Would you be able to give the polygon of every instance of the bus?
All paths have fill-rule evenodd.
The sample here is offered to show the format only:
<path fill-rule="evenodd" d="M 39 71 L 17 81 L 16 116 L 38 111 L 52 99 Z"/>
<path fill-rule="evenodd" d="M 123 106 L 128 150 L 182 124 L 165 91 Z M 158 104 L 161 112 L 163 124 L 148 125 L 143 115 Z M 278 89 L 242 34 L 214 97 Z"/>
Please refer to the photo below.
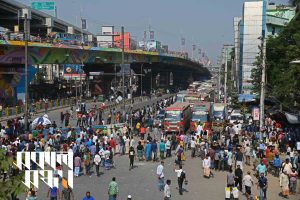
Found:
<path fill-rule="evenodd" d="M 189 128 L 192 115 L 191 108 L 188 102 L 177 102 L 172 105 L 166 108 L 165 110 L 164 129 L 166 133 L 174 132 L 187 131 Z"/>
<path fill-rule="evenodd" d="M 205 127 L 209 128 L 210 126 L 210 113 L 211 103 L 209 102 L 202 101 L 200 102 L 196 102 L 193 107 L 192 112 L 192 117 L 190 126 L 190 130 L 192 131 L 196 131 L 197 127 L 197 125 L 199 122 L 206 126 Z"/>
<path fill-rule="evenodd" d="M 214 103 L 212 107 L 212 126 L 213 130 L 217 131 L 221 131 L 224 127 L 225 123 L 225 121 L 227 118 L 227 105 L 223 103 Z"/>
<path fill-rule="evenodd" d="M 73 45 L 79 45 L 83 42 L 82 37 L 82 35 L 78 34 L 61 33 L 57 32 L 52 32 L 48 34 L 51 39 L 54 43 L 59 43 Z"/>
<path fill-rule="evenodd" d="M 197 93 L 190 93 L 186 94 L 184 98 L 185 102 L 187 102 L 191 104 L 191 107 L 193 107 L 194 103 L 201 101 L 201 94 Z"/>
<path fill-rule="evenodd" d="M 187 91 L 181 91 L 177 93 L 176 98 L 176 102 L 184 102 L 185 101 L 185 97 L 187 93 Z"/>

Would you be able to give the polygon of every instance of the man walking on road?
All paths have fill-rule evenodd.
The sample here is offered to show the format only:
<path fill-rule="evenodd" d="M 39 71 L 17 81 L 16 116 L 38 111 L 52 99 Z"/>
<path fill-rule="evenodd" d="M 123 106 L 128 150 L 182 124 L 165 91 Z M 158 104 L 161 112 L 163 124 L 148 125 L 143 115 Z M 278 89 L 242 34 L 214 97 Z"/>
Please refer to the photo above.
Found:
<path fill-rule="evenodd" d="M 196 145 L 195 139 L 193 136 L 190 144 L 191 150 L 191 157 L 194 158 L 195 157 Z"/>
<path fill-rule="evenodd" d="M 243 183 L 245 187 L 245 193 L 248 200 L 251 195 L 251 188 L 253 185 L 253 181 L 251 176 L 251 172 L 249 171 L 248 170 L 247 175 L 245 175 L 243 179 Z"/>
<path fill-rule="evenodd" d="M 182 165 L 180 165 L 178 171 L 176 168 L 176 163 L 174 166 L 174 170 L 177 174 L 178 184 L 179 193 L 180 195 L 184 194 L 182 192 L 183 189 L 182 188 L 183 182 L 186 178 L 185 173 L 182 168 Z"/>
<path fill-rule="evenodd" d="M 156 174 L 157 172 L 158 182 L 158 187 L 161 192 L 164 188 L 164 171 L 163 173 L 164 169 L 164 160 L 163 162 L 162 160 L 160 165 L 158 165 L 157 170 Z"/>
<path fill-rule="evenodd" d="M 83 198 L 83 200 L 95 200 L 90 194 L 89 190 L 87 193 L 86 191 L 86 197 Z"/>
<path fill-rule="evenodd" d="M 117 199 L 118 191 L 119 193 L 118 184 L 116 183 L 116 179 L 117 178 L 113 177 L 111 182 L 109 183 L 108 190 L 109 199 L 107 200 L 115 200 Z"/>
<path fill-rule="evenodd" d="M 171 189 L 170 191 L 171 180 L 168 179 L 166 182 L 166 185 L 164 187 L 164 200 L 171 200 Z"/>
<path fill-rule="evenodd" d="M 259 200 L 264 200 L 266 199 L 266 195 L 268 183 L 267 179 L 264 175 L 264 173 L 261 173 L 258 181 L 259 196 Z"/>

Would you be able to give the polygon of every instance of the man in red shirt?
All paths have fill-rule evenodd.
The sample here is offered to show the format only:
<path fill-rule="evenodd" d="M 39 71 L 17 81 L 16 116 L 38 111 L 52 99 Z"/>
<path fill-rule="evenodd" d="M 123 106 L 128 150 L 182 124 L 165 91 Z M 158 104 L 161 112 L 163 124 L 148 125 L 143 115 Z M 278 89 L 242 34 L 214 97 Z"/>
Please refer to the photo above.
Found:
<path fill-rule="evenodd" d="M 115 142 L 113 138 L 112 137 L 109 141 L 109 144 L 112 149 L 113 155 L 114 155 L 116 151 L 114 150 L 116 150 L 116 146 Z"/>

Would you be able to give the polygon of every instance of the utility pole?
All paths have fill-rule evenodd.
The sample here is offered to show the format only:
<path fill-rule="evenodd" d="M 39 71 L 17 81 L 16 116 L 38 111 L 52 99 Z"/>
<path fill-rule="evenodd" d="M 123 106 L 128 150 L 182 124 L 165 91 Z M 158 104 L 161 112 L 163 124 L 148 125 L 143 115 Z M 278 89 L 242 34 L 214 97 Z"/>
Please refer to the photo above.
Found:
<path fill-rule="evenodd" d="M 143 77 L 142 79 L 143 71 L 143 64 L 142 62 L 141 69 L 141 96 L 143 96 Z"/>
<path fill-rule="evenodd" d="M 227 67 L 228 69 L 227 63 L 228 57 L 227 59 L 228 54 L 227 56 L 228 52 L 227 54 L 227 49 L 225 46 L 225 68 L 224 83 L 224 102 L 226 105 L 227 101 Z"/>
<path fill-rule="evenodd" d="M 121 33 L 122 37 L 121 38 L 122 44 L 122 48 L 121 63 L 123 71 L 122 74 L 122 78 L 123 84 L 122 82 L 123 88 L 123 112 L 125 112 L 125 104 L 126 106 L 125 101 L 125 74 L 124 59 L 124 28 L 122 25 L 121 29 Z"/>
<path fill-rule="evenodd" d="M 29 32 L 28 18 L 27 14 L 25 14 L 24 19 L 24 25 L 25 43 L 25 105 L 24 112 L 25 114 L 24 119 L 25 129 L 27 132 L 28 128 L 28 30 Z"/>
<path fill-rule="evenodd" d="M 263 128 L 264 124 L 264 111 L 265 91 L 265 84 L 266 62 L 266 40 L 264 34 L 262 37 L 262 69 L 261 82 L 261 86 L 260 103 L 260 128 Z"/>

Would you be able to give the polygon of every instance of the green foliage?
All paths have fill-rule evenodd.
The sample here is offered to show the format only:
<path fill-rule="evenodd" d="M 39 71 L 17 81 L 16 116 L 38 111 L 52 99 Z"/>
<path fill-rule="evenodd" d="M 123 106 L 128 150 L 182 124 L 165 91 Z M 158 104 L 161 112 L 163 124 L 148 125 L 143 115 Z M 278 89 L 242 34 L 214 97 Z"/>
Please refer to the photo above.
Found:
<path fill-rule="evenodd" d="M 0 199 L 10 199 L 10 198 L 13 193 L 16 197 L 17 196 L 25 192 L 25 188 L 26 189 L 23 183 L 24 179 L 24 173 L 21 173 L 15 176 L 10 176 L 4 183 L 1 179 L 0 184 Z M 13 163 L 14 162 L 12 158 L 11 157 L 7 157 L 5 151 L 2 149 L 0 149 L 0 171 L 8 171 L 9 167 L 9 166 L 14 167 L 15 167 Z"/>
<path fill-rule="evenodd" d="M 300 59 L 300 21 L 295 19 L 289 23 L 279 35 L 278 37 L 274 38 L 269 38 L 267 42 L 267 67 L 266 71 L 267 75 L 267 85 L 269 89 L 270 95 L 274 96 L 285 106 L 289 107 L 294 106 L 295 101 L 299 103 L 300 85 L 299 75 L 300 75 L 300 64 L 290 64 L 291 61 Z"/>
<path fill-rule="evenodd" d="M 261 81 L 262 69 L 262 54 L 260 54 L 260 55 L 256 57 L 256 62 L 253 63 L 256 67 L 251 70 L 251 76 L 253 87 L 253 92 L 260 94 Z M 259 46 L 260 52 L 262 52 L 262 48 L 263 47 Z"/>

